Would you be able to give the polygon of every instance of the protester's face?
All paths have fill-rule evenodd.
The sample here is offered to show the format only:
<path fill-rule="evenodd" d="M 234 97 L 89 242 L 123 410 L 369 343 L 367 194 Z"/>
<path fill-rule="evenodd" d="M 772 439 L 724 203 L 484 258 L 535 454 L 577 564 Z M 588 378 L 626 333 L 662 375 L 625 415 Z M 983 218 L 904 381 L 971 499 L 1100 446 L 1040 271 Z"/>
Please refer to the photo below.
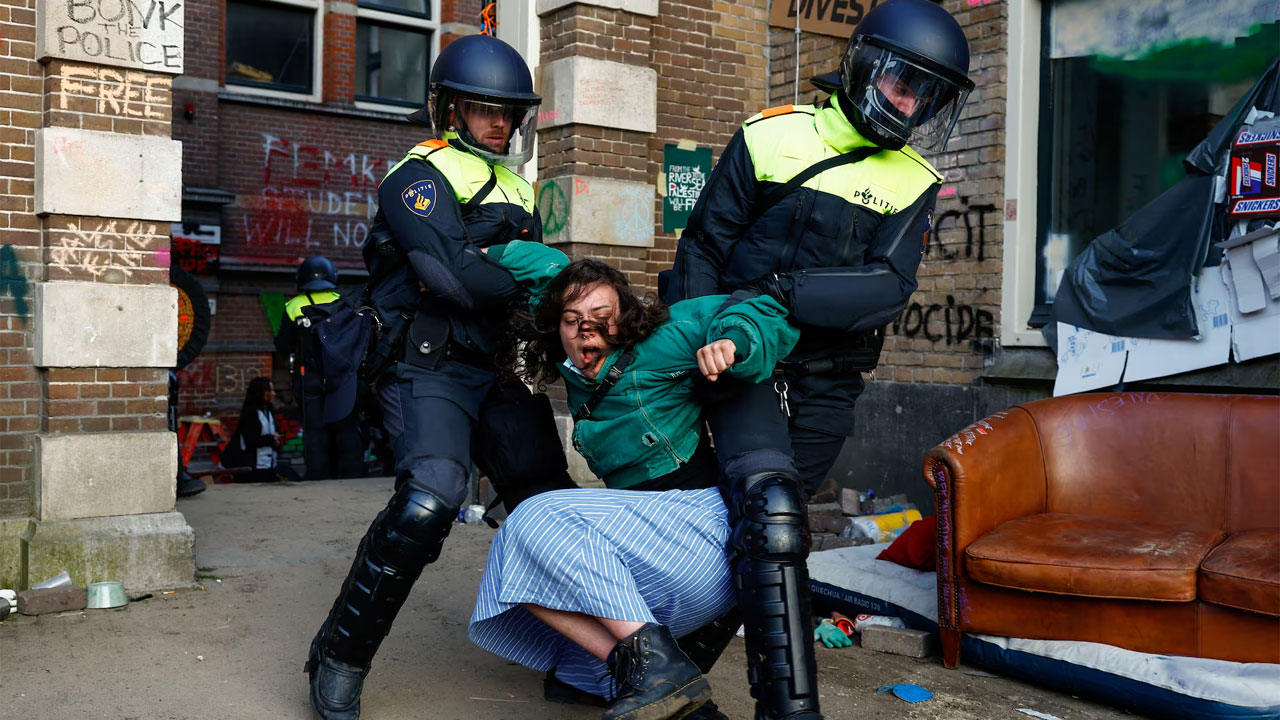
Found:
<path fill-rule="evenodd" d="M 264 404 L 271 404 L 274 402 L 275 392 L 273 383 L 269 383 L 263 392 L 263 400 Z"/>
<path fill-rule="evenodd" d="M 894 73 L 885 71 L 880 77 L 877 83 L 877 88 L 895 108 L 905 116 L 910 117 L 915 111 L 918 101 L 915 92 Z"/>
<path fill-rule="evenodd" d="M 559 332 L 564 350 L 570 362 L 589 378 L 595 378 L 608 355 L 616 346 L 610 341 L 616 334 L 616 319 L 619 302 L 618 294 L 614 286 L 604 283 L 598 283 L 585 289 L 574 299 L 564 305 L 560 319 Z M 573 286 L 566 290 L 566 297 L 572 297 L 579 287 Z"/>
<path fill-rule="evenodd" d="M 504 153 L 512 128 L 511 110 L 507 107 L 499 105 L 466 100 L 462 100 L 458 103 L 460 112 L 472 136 L 495 153 Z"/>

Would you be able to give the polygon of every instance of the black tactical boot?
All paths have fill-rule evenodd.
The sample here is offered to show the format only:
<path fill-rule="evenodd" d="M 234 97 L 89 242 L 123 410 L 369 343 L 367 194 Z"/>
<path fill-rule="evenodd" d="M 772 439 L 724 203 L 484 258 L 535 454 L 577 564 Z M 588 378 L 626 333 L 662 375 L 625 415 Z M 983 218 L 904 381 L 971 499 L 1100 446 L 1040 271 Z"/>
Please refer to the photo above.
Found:
<path fill-rule="evenodd" d="M 620 642 L 608 656 L 608 667 L 617 689 L 614 702 L 602 713 L 602 720 L 673 720 L 685 718 L 711 698 L 710 686 L 697 667 L 680 649 L 666 626 L 649 623 Z"/>
<path fill-rule="evenodd" d="M 365 676 L 379 647 L 415 582 L 427 564 L 436 560 L 458 509 L 446 504 L 433 493 L 403 483 L 387 507 L 375 519 L 357 549 L 351 569 L 330 612 L 312 643 L 305 668 L 309 676 L 311 706 L 318 720 L 357 720 L 360 712 L 360 697 Z"/>
<path fill-rule="evenodd" d="M 358 720 L 360 713 L 360 698 L 364 679 L 368 672 L 368 668 L 362 668 L 322 656 L 317 638 L 312 644 L 306 668 L 310 683 L 310 700 L 314 715 L 319 720 Z"/>

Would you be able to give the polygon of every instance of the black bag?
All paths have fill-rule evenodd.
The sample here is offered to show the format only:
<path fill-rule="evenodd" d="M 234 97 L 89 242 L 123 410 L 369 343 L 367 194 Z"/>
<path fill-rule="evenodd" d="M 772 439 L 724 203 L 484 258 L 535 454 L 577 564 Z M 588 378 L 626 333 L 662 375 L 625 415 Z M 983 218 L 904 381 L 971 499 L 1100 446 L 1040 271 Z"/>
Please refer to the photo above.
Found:
<path fill-rule="evenodd" d="M 248 467 L 252 468 L 256 466 L 256 453 L 251 453 L 246 449 L 240 429 L 238 428 L 232 434 L 220 453 L 219 462 L 223 468 L 227 469 Z"/>

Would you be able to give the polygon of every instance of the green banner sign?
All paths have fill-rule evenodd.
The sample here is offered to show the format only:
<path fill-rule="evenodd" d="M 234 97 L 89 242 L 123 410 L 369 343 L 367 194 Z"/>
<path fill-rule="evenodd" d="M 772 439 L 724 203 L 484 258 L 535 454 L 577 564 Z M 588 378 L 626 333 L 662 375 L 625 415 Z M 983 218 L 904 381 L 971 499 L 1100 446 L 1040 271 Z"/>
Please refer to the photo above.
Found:
<path fill-rule="evenodd" d="M 691 150 L 682 149 L 676 145 L 669 144 L 664 147 L 663 163 L 666 191 L 663 203 L 663 231 L 668 233 L 686 227 L 690 213 L 712 169 L 712 151 L 710 147 L 698 147 Z"/>

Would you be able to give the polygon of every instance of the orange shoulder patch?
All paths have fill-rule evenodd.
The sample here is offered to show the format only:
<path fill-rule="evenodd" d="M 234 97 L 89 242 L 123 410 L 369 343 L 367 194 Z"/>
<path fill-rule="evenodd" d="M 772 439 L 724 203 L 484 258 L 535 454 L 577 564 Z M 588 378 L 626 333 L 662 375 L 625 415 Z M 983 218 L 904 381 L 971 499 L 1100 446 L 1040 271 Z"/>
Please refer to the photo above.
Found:
<path fill-rule="evenodd" d="M 440 139 L 431 139 L 418 144 L 419 146 L 428 148 L 434 150 L 448 146 L 448 142 Z"/>
<path fill-rule="evenodd" d="M 790 104 L 787 105 L 779 106 L 763 110 L 761 113 L 761 119 L 765 119 L 779 115 L 786 114 L 794 112 L 794 105 Z"/>

